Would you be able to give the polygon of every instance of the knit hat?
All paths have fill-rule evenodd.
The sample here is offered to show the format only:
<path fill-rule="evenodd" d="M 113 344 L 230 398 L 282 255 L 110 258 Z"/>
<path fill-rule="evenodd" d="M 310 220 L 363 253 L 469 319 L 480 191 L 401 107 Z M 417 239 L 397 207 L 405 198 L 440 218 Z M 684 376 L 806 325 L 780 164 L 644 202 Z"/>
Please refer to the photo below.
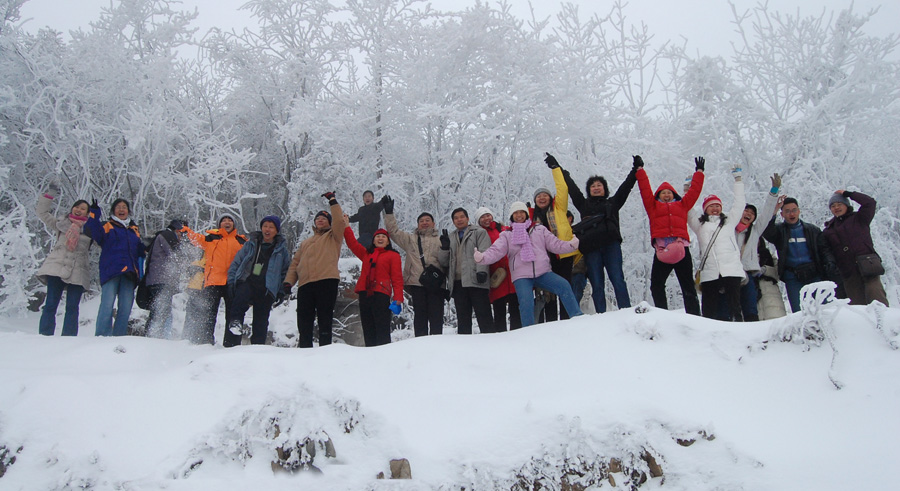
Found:
<path fill-rule="evenodd" d="M 427 212 L 422 212 L 417 218 L 417 222 L 423 217 L 427 216 L 427 217 L 431 218 L 432 221 L 434 221 L 434 219 L 433 215 Z"/>
<path fill-rule="evenodd" d="M 373 237 L 377 235 L 382 234 L 390 238 L 390 236 L 388 232 L 384 229 L 383 228 L 379 228 L 373 233 Z"/>
<path fill-rule="evenodd" d="M 185 224 L 183 220 L 177 219 L 172 219 L 168 225 L 167 228 L 173 231 L 177 231 L 181 229 Z"/>
<path fill-rule="evenodd" d="M 536 201 L 537 196 L 542 193 L 544 193 L 548 194 L 551 198 L 553 197 L 553 193 L 547 188 L 544 187 L 540 187 L 535 190 L 533 197 L 534 200 Z"/>
<path fill-rule="evenodd" d="M 323 216 L 327 219 L 329 224 L 332 224 L 332 218 L 331 214 L 324 210 L 319 212 L 315 215 L 314 220 L 315 221 L 318 217 Z"/>
<path fill-rule="evenodd" d="M 270 215 L 263 218 L 260 223 L 260 228 L 266 221 L 271 223 L 276 227 L 276 231 L 280 233 L 281 225 L 281 221 L 279 217 L 272 215 Z"/>
<path fill-rule="evenodd" d="M 828 202 L 829 209 L 834 203 L 841 203 L 850 208 L 852 207 L 850 200 L 841 194 L 833 193 Z"/>
<path fill-rule="evenodd" d="M 226 218 L 230 220 L 234 223 L 235 221 L 233 217 L 232 216 L 228 214 L 223 214 L 219 219 L 217 225 L 217 227 L 221 228 L 222 222 Z"/>
<path fill-rule="evenodd" d="M 722 201 L 715 195 L 711 194 L 705 198 L 702 204 L 702 209 L 705 214 L 708 206 L 712 204 L 717 204 L 722 205 Z"/>
<path fill-rule="evenodd" d="M 481 217 L 486 214 L 489 214 L 493 216 L 493 213 L 489 208 L 485 207 L 480 207 L 476 210 L 475 215 L 475 219 L 476 221 L 480 220 Z"/>
<path fill-rule="evenodd" d="M 518 201 L 511 203 L 509 213 L 511 219 L 512 215 L 517 211 L 522 211 L 528 214 L 528 209 L 525 203 Z"/>

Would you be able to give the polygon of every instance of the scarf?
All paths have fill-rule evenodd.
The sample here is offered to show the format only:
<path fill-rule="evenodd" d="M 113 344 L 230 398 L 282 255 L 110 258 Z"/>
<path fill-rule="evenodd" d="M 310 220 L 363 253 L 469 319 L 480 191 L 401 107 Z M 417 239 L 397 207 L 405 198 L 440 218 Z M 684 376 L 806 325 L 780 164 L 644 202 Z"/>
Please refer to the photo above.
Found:
<path fill-rule="evenodd" d="M 521 245 L 521 257 L 526 261 L 533 262 L 536 257 L 529 237 L 528 230 L 532 224 L 530 219 L 522 223 L 512 223 L 512 235 L 511 242 L 512 244 Z"/>
<path fill-rule="evenodd" d="M 82 227 L 86 222 L 88 218 L 79 216 L 70 213 L 68 217 L 71 223 L 71 224 L 65 235 L 66 239 L 66 246 L 69 251 L 75 251 L 77 247 L 79 238 L 82 231 Z"/>
<path fill-rule="evenodd" d="M 749 224 L 744 224 L 743 222 L 739 222 L 736 226 L 735 229 L 737 233 L 741 233 L 749 227 Z"/>
<path fill-rule="evenodd" d="M 376 267 L 379 256 L 385 251 L 385 249 L 376 247 L 373 251 L 368 258 L 370 265 L 370 267 L 366 281 L 366 292 L 373 292 L 376 284 Z"/>
<path fill-rule="evenodd" d="M 128 228 L 129 228 L 129 222 L 125 221 L 122 220 L 115 216 L 111 216 L 109 220 L 113 220 L 121 224 L 123 227 Z"/>

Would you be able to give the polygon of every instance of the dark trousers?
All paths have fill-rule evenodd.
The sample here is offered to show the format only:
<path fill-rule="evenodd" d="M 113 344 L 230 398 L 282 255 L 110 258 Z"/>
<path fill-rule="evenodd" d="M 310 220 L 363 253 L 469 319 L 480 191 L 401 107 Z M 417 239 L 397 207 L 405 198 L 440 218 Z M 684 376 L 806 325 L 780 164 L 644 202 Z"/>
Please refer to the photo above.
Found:
<path fill-rule="evenodd" d="M 333 336 L 332 324 L 339 283 L 339 279 L 326 279 L 307 283 L 300 287 L 297 294 L 297 322 L 299 334 L 299 348 L 313 348 L 313 331 L 315 322 L 318 321 L 318 332 L 319 346 L 331 345 Z"/>
<path fill-rule="evenodd" d="M 742 322 L 743 320 L 741 305 L 741 277 L 720 277 L 718 279 L 701 283 L 702 295 L 702 317 L 727 321 Z M 729 305 L 725 316 L 720 315 L 721 306 L 724 303 Z"/>
<path fill-rule="evenodd" d="M 560 258 L 554 254 L 550 254 L 551 270 L 568 282 L 570 282 L 574 263 L 574 256 Z M 551 296 L 552 300 L 547 302 L 544 307 L 543 314 L 543 321 L 546 322 L 569 319 L 569 315 L 556 296 Z"/>
<path fill-rule="evenodd" d="M 513 330 L 521 328 L 522 326 L 519 308 L 518 297 L 514 292 L 506 296 L 499 298 L 492 302 L 494 322 L 494 332 L 503 332 L 507 331 L 506 317 L 508 311 L 509 317 L 509 329 Z"/>
<path fill-rule="evenodd" d="M 666 281 L 670 273 L 674 270 L 677 279 L 682 291 L 682 295 L 686 312 L 695 315 L 700 315 L 701 311 L 693 276 L 693 262 L 689 249 L 685 247 L 685 257 L 676 264 L 668 264 L 661 261 L 654 254 L 651 270 L 650 287 L 651 293 L 655 306 L 662 309 L 668 309 L 666 290 Z"/>
<path fill-rule="evenodd" d="M 369 347 L 390 344 L 391 313 L 389 307 L 391 300 L 389 296 L 383 293 L 375 292 L 371 293 L 365 292 L 359 292 L 359 302 L 360 320 L 362 327 L 365 346 Z"/>
<path fill-rule="evenodd" d="M 232 320 L 239 320 L 242 324 L 246 313 L 253 306 L 252 325 L 252 332 L 250 338 L 251 344 L 265 344 L 268 332 L 269 316 L 274 299 L 264 286 L 254 286 L 247 282 L 241 282 L 236 285 L 231 307 L 233 317 L 227 319 L 229 324 Z M 241 336 L 231 333 L 226 325 L 223 342 L 223 347 L 233 347 L 241 344 Z"/>
<path fill-rule="evenodd" d="M 228 295 L 228 287 L 225 285 L 205 286 L 202 291 L 205 304 L 205 316 L 200 327 L 200 336 L 201 342 L 214 344 L 214 336 L 215 328 L 220 302 L 224 301 L 225 307 L 225 313 L 226 325 L 228 320 L 232 318 L 231 314 L 232 308 L 232 302 Z"/>
<path fill-rule="evenodd" d="M 443 291 L 431 292 L 420 286 L 406 286 L 405 289 L 411 296 L 411 302 L 414 313 L 414 332 L 416 337 L 430 334 L 435 335 L 442 334 L 443 326 L 444 302 L 444 296 Z"/>
<path fill-rule="evenodd" d="M 150 293 L 151 301 L 149 313 L 146 324 L 144 334 L 145 336 L 166 339 L 170 338 L 172 323 L 172 303 L 173 297 L 176 292 L 174 287 L 162 284 L 148 286 Z"/>
<path fill-rule="evenodd" d="M 453 296 L 457 314 L 458 334 L 472 334 L 472 315 L 474 311 L 478 324 L 479 328 L 482 333 L 489 333 L 494 332 L 494 323 L 491 306 L 489 298 L 489 291 L 487 288 L 467 287 L 463 287 L 461 281 L 454 281 Z"/>

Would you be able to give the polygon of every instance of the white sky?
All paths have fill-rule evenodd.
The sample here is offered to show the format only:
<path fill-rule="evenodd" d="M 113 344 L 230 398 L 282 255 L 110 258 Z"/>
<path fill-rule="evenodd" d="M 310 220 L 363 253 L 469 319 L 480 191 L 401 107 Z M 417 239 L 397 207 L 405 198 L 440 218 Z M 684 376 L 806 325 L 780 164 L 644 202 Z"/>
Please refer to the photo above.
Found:
<path fill-rule="evenodd" d="M 624 10 L 634 23 L 645 22 L 659 43 L 668 39 L 680 42 L 681 37 L 687 38 L 689 53 L 705 55 L 729 55 L 729 41 L 734 39 L 730 4 L 724 0 L 703 0 L 691 2 L 677 2 L 669 0 L 632 0 Z M 98 18 L 101 6 L 110 4 L 111 0 L 30 0 L 22 8 L 22 20 L 29 19 L 25 25 L 32 32 L 46 25 L 63 32 L 87 26 L 89 22 Z M 882 36 L 899 32 L 895 21 L 900 18 L 900 2 L 886 0 L 769 0 L 770 9 L 793 14 L 799 10 L 802 16 L 819 15 L 824 8 L 839 11 L 853 4 L 854 11 L 861 14 L 880 6 L 879 14 L 865 28 L 870 34 Z M 197 26 L 201 35 L 213 26 L 226 29 L 246 27 L 250 19 L 248 13 L 238 9 L 248 0 L 183 0 L 184 9 L 198 8 Z M 580 12 L 586 17 L 591 13 L 607 13 L 612 1 L 570 0 L 580 6 Z M 559 1 L 539 2 L 534 2 L 535 12 L 539 19 L 559 12 Z M 460 9 L 465 5 L 473 5 L 475 0 L 435 0 L 430 3 L 438 10 Z M 528 1 L 511 0 L 512 9 L 521 19 L 529 18 Z M 738 10 L 743 11 L 754 7 L 758 2 L 754 0 L 734 0 Z"/>

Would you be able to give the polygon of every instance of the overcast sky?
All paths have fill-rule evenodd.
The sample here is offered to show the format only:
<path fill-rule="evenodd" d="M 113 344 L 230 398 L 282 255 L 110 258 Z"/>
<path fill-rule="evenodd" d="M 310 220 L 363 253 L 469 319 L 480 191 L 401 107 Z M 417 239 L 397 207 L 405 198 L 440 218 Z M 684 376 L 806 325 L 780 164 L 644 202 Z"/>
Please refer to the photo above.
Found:
<path fill-rule="evenodd" d="M 658 43 L 668 40 L 680 42 L 681 37 L 688 38 L 688 53 L 706 55 L 726 55 L 730 53 L 728 42 L 734 39 L 731 8 L 727 0 L 703 0 L 688 2 L 665 0 L 631 0 L 624 11 L 634 23 L 645 22 Z M 22 17 L 28 30 L 33 32 L 42 27 L 48 26 L 63 32 L 87 26 L 89 22 L 98 18 L 101 7 L 110 4 L 111 0 L 30 0 L 22 7 Z M 198 8 L 197 26 L 201 35 L 212 27 L 240 29 L 248 25 L 249 13 L 238 9 L 248 0 L 183 0 L 185 10 Z M 900 17 L 900 3 L 896 0 L 855 0 L 854 11 L 861 14 L 880 6 L 879 14 L 865 27 L 868 33 L 880 36 L 900 32 L 896 22 Z M 769 0 L 769 9 L 794 14 L 799 10 L 802 16 L 819 15 L 823 9 L 840 10 L 851 6 L 851 0 Z M 572 0 L 586 17 L 591 13 L 607 13 L 612 0 Z M 559 10 L 560 2 L 553 1 L 533 2 L 538 19 L 553 15 Z M 473 5 L 475 0 L 435 0 L 430 3 L 438 10 L 462 9 L 464 5 Z M 514 13 L 522 19 L 530 18 L 528 1 L 510 0 Z M 739 11 L 747 10 L 758 4 L 756 0 L 734 0 Z"/>

